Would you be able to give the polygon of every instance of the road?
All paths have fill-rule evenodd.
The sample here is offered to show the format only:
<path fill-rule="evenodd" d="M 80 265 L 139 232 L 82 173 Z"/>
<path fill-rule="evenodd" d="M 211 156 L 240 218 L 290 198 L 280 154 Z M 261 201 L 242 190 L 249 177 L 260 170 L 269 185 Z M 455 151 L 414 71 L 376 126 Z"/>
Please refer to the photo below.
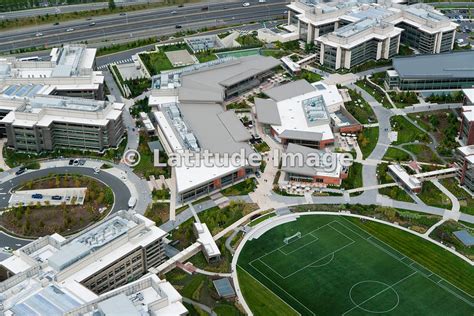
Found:
<path fill-rule="evenodd" d="M 138 33 L 145 32 L 148 37 L 157 35 L 160 30 L 167 28 L 169 33 L 175 30 L 176 24 L 183 27 L 177 30 L 185 30 L 193 25 L 200 24 L 208 26 L 222 26 L 274 19 L 283 15 L 287 1 L 283 0 L 272 0 L 265 3 L 259 3 L 255 1 L 248 7 L 242 7 L 240 2 L 236 2 L 213 4 L 203 4 L 175 9 L 171 8 L 164 8 L 133 12 L 122 15 L 117 14 L 97 17 L 89 21 L 84 19 L 64 23 L 56 26 L 49 24 L 11 30 L 0 33 L 0 51 L 8 51 L 21 48 L 46 46 L 71 42 L 78 42 L 95 39 L 100 39 L 104 41 L 111 41 L 115 39 L 136 38 Z M 42 36 L 35 35 L 40 32 Z M 207 11 L 202 10 L 209 7 Z"/>
<path fill-rule="evenodd" d="M 85 11 L 97 10 L 101 9 L 108 8 L 109 5 L 107 1 L 102 2 L 88 3 L 81 4 L 69 5 L 62 5 L 39 8 L 24 10 L 4 12 L 0 12 L 0 19 L 4 19 L 6 20 L 18 18 L 23 18 L 46 15 L 62 14 L 67 13 Z M 133 2 L 126 2 L 118 4 L 116 6 L 129 6 L 149 3 L 150 2 L 162 2 L 162 0 L 137 0 Z"/>
<path fill-rule="evenodd" d="M 128 204 L 131 194 L 127 186 L 122 181 L 122 180 L 106 172 L 100 172 L 99 174 L 95 174 L 93 168 L 68 166 L 66 167 L 47 168 L 38 170 L 29 171 L 4 182 L 0 183 L 0 208 L 4 208 L 8 206 L 8 202 L 11 195 L 10 192 L 13 189 L 30 180 L 45 177 L 51 174 L 56 174 L 75 173 L 91 177 L 104 183 L 111 188 L 114 193 L 114 204 L 111 211 L 113 213 L 124 209 L 128 209 Z M 8 246 L 14 249 L 16 249 L 30 242 L 30 240 L 14 237 L 1 232 L 0 233 L 0 247 Z M 19 168 L 16 168 L 9 171 L 13 173 Z"/>

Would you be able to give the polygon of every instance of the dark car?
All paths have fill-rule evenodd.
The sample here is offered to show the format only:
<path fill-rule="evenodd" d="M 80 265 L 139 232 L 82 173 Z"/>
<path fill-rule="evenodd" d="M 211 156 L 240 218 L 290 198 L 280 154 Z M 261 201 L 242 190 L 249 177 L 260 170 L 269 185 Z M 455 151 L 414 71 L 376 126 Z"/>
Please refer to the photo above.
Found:
<path fill-rule="evenodd" d="M 60 24 L 59 22 L 56 22 L 52 25 L 56 26 Z"/>
<path fill-rule="evenodd" d="M 203 11 L 208 11 L 209 9 L 209 7 L 204 7 L 200 9 Z"/>
<path fill-rule="evenodd" d="M 183 4 L 179 4 L 178 7 L 180 7 L 180 8 L 184 6 Z"/>
<path fill-rule="evenodd" d="M 55 195 L 50 198 L 53 200 L 62 200 L 62 196 L 56 195 Z"/>
<path fill-rule="evenodd" d="M 182 26 L 180 25 L 176 25 L 175 28 L 178 29 L 182 28 Z"/>
<path fill-rule="evenodd" d="M 38 193 L 34 194 L 32 196 L 33 199 L 42 199 L 43 197 L 43 195 Z"/>
<path fill-rule="evenodd" d="M 70 159 L 68 164 L 71 165 L 73 165 L 74 161 L 74 159 Z"/>
<path fill-rule="evenodd" d="M 15 173 L 15 175 L 19 175 L 23 174 L 26 170 L 26 168 L 24 167 L 20 167 L 19 170 L 18 169 Z"/>
<path fill-rule="evenodd" d="M 79 165 L 81 165 L 81 166 L 85 164 L 86 162 L 86 160 L 82 159 L 79 160 Z"/>

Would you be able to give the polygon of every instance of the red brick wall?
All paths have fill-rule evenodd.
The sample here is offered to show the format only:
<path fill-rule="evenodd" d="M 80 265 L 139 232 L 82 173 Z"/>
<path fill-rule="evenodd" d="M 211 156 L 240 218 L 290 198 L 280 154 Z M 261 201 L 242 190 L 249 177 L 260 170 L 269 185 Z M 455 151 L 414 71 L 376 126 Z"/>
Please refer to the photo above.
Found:
<path fill-rule="evenodd" d="M 340 185 L 341 183 L 341 179 L 337 178 L 329 177 L 319 176 L 315 176 L 314 178 L 313 176 L 313 181 L 316 182 L 317 182 L 317 179 L 322 179 L 323 182 L 322 183 L 329 185 L 329 184 L 336 185 Z"/>
<path fill-rule="evenodd" d="M 360 132 L 363 128 L 363 126 L 359 124 L 355 124 L 357 125 L 353 125 L 345 127 L 341 127 L 339 130 L 340 133 L 355 133 Z"/>
<path fill-rule="evenodd" d="M 238 170 L 237 176 L 240 178 L 244 177 L 246 173 L 244 168 L 242 168 Z"/>

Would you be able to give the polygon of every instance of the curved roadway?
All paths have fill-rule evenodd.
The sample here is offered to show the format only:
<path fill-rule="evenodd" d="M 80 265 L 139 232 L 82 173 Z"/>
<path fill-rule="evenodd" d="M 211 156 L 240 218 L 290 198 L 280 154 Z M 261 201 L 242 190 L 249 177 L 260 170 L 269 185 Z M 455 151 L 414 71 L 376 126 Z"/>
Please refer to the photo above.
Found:
<path fill-rule="evenodd" d="M 127 186 L 122 181 L 122 180 L 106 172 L 102 171 L 97 174 L 94 173 L 94 169 L 89 167 L 82 167 L 69 166 L 65 167 L 51 167 L 37 170 L 33 170 L 0 183 L 0 208 L 4 208 L 8 206 L 8 202 L 11 195 L 11 190 L 31 180 L 47 176 L 51 174 L 60 174 L 73 173 L 91 177 L 102 182 L 111 188 L 114 194 L 114 204 L 111 211 L 113 213 L 123 209 L 128 209 L 128 202 L 131 196 L 131 193 Z M 16 249 L 30 242 L 30 240 L 11 236 L 3 232 L 0 232 L 0 247 L 8 246 L 14 249 Z M 18 168 L 14 168 L 9 172 L 15 172 Z"/>

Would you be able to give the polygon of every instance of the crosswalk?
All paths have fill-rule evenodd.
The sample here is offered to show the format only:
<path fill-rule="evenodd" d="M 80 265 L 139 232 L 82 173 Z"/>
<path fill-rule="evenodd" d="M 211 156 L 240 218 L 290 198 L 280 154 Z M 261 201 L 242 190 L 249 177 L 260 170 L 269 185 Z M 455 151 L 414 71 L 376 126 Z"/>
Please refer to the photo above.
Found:
<path fill-rule="evenodd" d="M 115 62 L 102 65 L 98 66 L 97 69 L 97 70 L 101 70 L 105 69 L 111 64 L 120 64 L 129 63 L 133 63 L 133 60 L 130 58 L 122 60 L 118 61 L 115 61 Z"/>

